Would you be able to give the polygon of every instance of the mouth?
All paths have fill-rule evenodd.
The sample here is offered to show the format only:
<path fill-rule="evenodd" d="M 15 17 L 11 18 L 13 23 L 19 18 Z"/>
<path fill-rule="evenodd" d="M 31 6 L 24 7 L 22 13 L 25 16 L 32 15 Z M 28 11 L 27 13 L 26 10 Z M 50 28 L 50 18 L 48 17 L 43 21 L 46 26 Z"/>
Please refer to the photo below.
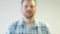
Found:
<path fill-rule="evenodd" d="M 25 13 L 32 13 L 32 11 L 28 11 Z"/>
<path fill-rule="evenodd" d="M 32 15 L 32 12 L 31 11 L 27 11 L 26 14 L 28 15 Z"/>

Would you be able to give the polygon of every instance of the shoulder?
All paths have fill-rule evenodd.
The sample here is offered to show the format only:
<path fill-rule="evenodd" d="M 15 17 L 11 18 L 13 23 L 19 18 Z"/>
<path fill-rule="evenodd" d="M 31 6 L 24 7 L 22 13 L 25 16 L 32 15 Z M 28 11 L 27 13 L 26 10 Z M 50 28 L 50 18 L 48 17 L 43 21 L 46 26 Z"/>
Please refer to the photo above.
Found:
<path fill-rule="evenodd" d="M 22 24 L 21 20 L 17 20 L 11 23 L 13 24 L 10 24 L 9 29 L 9 30 L 13 30 L 18 26 Z"/>
<path fill-rule="evenodd" d="M 10 24 L 9 25 L 6 33 L 11 33 L 9 32 L 13 33 L 15 30 L 17 26 L 21 25 L 21 20 L 17 20 L 15 21 Z"/>
<path fill-rule="evenodd" d="M 44 27 L 45 24 L 46 23 L 41 20 L 37 19 L 35 19 L 36 26 L 37 25 L 42 26 L 43 25 Z"/>
<path fill-rule="evenodd" d="M 41 20 L 37 19 L 35 19 L 35 22 L 37 26 L 41 27 L 45 27 L 49 28 L 49 25 L 45 22 Z"/>
<path fill-rule="evenodd" d="M 43 21 L 36 19 L 36 23 L 38 26 L 39 31 L 38 29 L 39 33 L 40 32 L 40 28 L 42 32 L 48 34 L 50 34 L 50 32 L 48 24 Z"/>

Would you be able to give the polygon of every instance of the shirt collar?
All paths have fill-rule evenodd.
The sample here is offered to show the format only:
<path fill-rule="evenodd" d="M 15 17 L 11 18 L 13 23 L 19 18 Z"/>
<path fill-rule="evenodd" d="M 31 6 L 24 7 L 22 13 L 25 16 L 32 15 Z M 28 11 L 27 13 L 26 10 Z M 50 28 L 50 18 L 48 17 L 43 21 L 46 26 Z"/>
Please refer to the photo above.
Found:
<path fill-rule="evenodd" d="M 33 27 L 39 26 L 38 22 L 40 22 L 36 19 L 34 19 L 34 23 Z M 19 19 L 19 26 L 23 26 L 24 25 L 23 20 L 22 18 L 20 21 Z"/>

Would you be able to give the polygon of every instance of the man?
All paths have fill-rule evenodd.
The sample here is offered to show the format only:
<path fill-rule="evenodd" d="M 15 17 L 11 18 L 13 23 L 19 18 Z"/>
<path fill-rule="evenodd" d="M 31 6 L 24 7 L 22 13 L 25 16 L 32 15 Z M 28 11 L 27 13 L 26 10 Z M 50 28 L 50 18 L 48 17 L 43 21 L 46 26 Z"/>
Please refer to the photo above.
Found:
<path fill-rule="evenodd" d="M 13 24 L 9 29 L 9 34 L 50 34 L 47 27 L 46 26 L 46 25 L 38 20 L 37 21 L 34 17 L 34 15 L 36 11 L 36 0 L 22 0 L 21 3 L 22 11 L 23 15 L 23 19 L 19 20 L 20 21 L 15 21 L 17 22 Z M 8 33 L 7 32 L 7 34 L 8 34 Z"/>

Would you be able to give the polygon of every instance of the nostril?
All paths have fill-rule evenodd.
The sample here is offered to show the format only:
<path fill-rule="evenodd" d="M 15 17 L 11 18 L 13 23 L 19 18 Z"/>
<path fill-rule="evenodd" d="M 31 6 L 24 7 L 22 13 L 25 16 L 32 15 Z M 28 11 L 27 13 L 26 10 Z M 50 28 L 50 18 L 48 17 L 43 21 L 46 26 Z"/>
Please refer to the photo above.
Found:
<path fill-rule="evenodd" d="M 32 9 L 29 7 L 26 9 L 29 11 Z"/>

